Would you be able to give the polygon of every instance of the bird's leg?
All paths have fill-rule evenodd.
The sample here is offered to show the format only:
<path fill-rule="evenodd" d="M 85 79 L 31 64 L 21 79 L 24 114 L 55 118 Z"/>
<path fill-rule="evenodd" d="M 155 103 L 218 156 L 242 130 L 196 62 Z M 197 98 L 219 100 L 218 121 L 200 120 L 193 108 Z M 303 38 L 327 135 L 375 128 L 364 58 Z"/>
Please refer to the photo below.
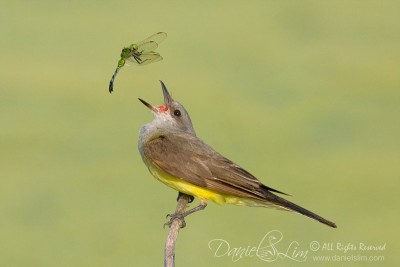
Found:
<path fill-rule="evenodd" d="M 207 201 L 202 199 L 200 200 L 200 204 L 196 207 L 189 210 L 183 213 L 182 216 L 185 217 L 189 215 L 198 211 L 200 211 L 206 208 L 207 204 Z"/>
<path fill-rule="evenodd" d="M 205 209 L 205 208 L 207 205 L 207 201 L 202 199 L 200 200 L 200 204 L 196 207 L 185 212 L 180 214 L 175 213 L 173 214 L 169 214 L 166 216 L 171 218 L 170 219 L 167 223 L 164 224 L 164 228 L 167 224 L 170 227 L 172 223 L 175 219 L 181 220 L 182 221 L 181 228 L 184 228 L 186 225 L 186 223 L 184 219 L 187 216 L 195 212 Z M 193 196 L 189 196 L 191 201 L 189 202 L 193 201 Z M 180 194 L 178 197 L 178 201 L 180 196 Z"/>
<path fill-rule="evenodd" d="M 190 199 L 189 199 L 188 203 L 192 203 L 194 199 L 194 197 L 190 195 L 188 195 L 186 196 L 189 196 Z M 184 194 L 180 192 L 178 192 L 177 202 L 178 200 L 179 202 L 179 198 L 182 196 L 180 195 L 185 195 L 187 194 Z"/>

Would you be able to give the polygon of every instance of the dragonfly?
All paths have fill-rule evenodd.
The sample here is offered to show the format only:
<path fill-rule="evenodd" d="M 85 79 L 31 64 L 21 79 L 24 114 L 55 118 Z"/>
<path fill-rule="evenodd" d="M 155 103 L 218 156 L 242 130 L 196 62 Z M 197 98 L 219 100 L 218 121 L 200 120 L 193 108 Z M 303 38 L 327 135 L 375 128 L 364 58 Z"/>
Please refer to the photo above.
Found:
<path fill-rule="evenodd" d="M 125 64 L 130 65 L 126 61 L 132 62 L 136 65 L 143 66 L 152 63 L 160 61 L 163 59 L 160 54 L 154 51 L 158 46 L 167 36 L 166 32 L 159 32 L 155 34 L 136 44 L 132 44 L 128 47 L 123 47 L 120 57 L 121 57 L 119 61 L 116 69 L 110 81 L 109 86 L 109 92 L 112 93 L 114 85 L 114 81 L 116 76 L 120 70 Z"/>

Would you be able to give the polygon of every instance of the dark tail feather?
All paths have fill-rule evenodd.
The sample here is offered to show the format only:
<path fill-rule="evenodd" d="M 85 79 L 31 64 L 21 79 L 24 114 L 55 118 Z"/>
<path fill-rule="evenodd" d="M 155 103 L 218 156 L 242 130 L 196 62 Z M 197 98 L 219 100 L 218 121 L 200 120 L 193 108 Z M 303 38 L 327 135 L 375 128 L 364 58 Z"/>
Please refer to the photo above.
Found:
<path fill-rule="evenodd" d="M 262 184 L 262 188 L 265 190 L 269 190 L 268 191 L 274 192 L 288 196 L 290 196 L 289 194 L 282 192 L 267 186 L 263 185 Z"/>
<path fill-rule="evenodd" d="M 325 219 L 314 213 L 291 202 L 287 200 L 277 196 L 269 192 L 266 192 L 266 196 L 265 196 L 267 201 L 284 208 L 298 213 L 306 216 L 334 228 L 337 228 L 336 224 L 330 221 Z"/>

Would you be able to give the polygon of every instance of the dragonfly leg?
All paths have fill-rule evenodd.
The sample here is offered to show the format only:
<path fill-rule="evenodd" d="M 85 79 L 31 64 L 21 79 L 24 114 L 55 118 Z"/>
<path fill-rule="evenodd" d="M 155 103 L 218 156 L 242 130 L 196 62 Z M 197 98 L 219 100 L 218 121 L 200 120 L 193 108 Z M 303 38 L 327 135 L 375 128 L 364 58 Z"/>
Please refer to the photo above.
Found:
<path fill-rule="evenodd" d="M 142 53 L 137 51 L 138 52 L 134 52 L 133 55 L 133 57 L 138 64 L 141 64 L 142 63 L 142 59 L 139 57 L 143 54 Z"/>

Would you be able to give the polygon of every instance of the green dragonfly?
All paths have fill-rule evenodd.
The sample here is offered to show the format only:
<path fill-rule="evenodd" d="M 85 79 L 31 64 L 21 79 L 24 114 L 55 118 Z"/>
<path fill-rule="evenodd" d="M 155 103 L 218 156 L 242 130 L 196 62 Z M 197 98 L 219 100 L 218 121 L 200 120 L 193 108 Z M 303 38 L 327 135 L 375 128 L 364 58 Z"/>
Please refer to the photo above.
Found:
<path fill-rule="evenodd" d="M 117 74 L 125 64 L 127 60 L 137 65 L 141 66 L 160 61 L 163 59 L 160 54 L 154 51 L 158 46 L 158 44 L 162 42 L 168 35 L 164 32 L 159 32 L 155 34 L 136 44 L 132 44 L 128 47 L 123 48 L 121 54 L 121 58 L 118 62 L 118 65 L 110 81 L 109 86 L 109 92 L 112 93 L 114 85 L 114 80 Z"/>

